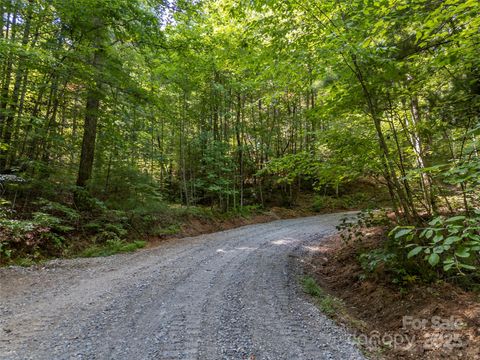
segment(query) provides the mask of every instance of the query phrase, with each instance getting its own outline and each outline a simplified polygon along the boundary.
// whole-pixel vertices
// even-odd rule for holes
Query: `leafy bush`
[[[94,214],[100,214],[106,211],[107,207],[104,202],[93,196],[86,190],[77,186],[74,191],[75,204],[77,208],[83,211],[88,211]]]
[[[370,194],[362,192],[357,192],[359,193],[347,194],[340,196],[316,195],[313,202],[312,206],[312,210],[316,212],[327,211],[339,210],[344,209],[372,209],[378,206],[378,199],[376,199]]]
[[[364,272],[363,277],[372,276],[376,276],[382,273],[393,283],[400,284],[406,284],[410,283],[418,278],[417,274],[419,269],[414,263],[408,260],[404,249],[395,238],[387,237],[381,245],[371,250],[365,251],[359,253],[359,262]],[[387,210],[367,210],[360,212],[356,218],[345,218],[337,228],[341,231],[340,236],[347,243],[354,241],[359,242],[365,240],[365,229],[379,227],[385,230],[391,227],[392,221],[388,216]]]
[[[64,224],[64,220],[53,215],[40,212],[33,213],[33,218],[32,222],[37,225],[47,227],[51,230],[63,233],[73,230],[74,228],[70,226]]]
[[[346,207],[344,202],[343,199],[335,197],[317,195],[314,199],[312,206],[312,210],[316,212],[318,212],[339,209],[345,209]]]
[[[76,209],[66,204],[40,198],[31,204],[36,206],[30,215],[23,211],[24,218],[19,219],[17,214],[12,208],[11,204],[6,201],[0,203],[0,247],[1,263],[12,261],[17,262],[20,258],[37,260],[54,256],[60,256],[69,250],[73,243],[69,240],[81,226],[82,221],[93,215],[87,213],[81,213]],[[101,237],[104,242],[115,237],[106,235],[105,232],[113,233],[117,240],[126,235],[127,231],[120,224],[110,223],[111,211],[103,210],[94,215],[98,217],[101,226],[93,233],[98,235],[93,237],[94,241],[97,237]],[[99,201],[89,197],[91,202],[98,209],[104,208]],[[118,221],[117,216],[113,220]]]
[[[4,218],[0,218],[0,263],[4,263],[7,260],[18,254],[31,254],[38,257],[39,245],[46,246],[45,242],[49,240],[49,236],[46,236],[50,230],[50,228],[28,220],[17,220]]]
[[[5,206],[10,204],[4,201],[0,207],[0,255],[2,255],[1,262],[6,262],[6,260],[14,257],[25,256],[32,256],[36,258],[40,257],[44,253],[58,253],[65,243],[65,239],[64,235],[74,229],[73,225],[79,218],[79,214],[74,210],[56,202],[47,201],[43,199],[36,203],[42,211],[33,212],[31,219],[14,219],[15,213],[10,209]]]
[[[480,211],[476,210],[473,215],[469,217],[463,216],[456,216],[447,218],[439,216],[429,222],[429,227],[421,228],[409,227],[396,227],[390,232],[389,236],[399,242],[403,242],[403,249],[408,250],[407,259],[414,258],[430,265],[434,269],[449,274],[453,274],[459,276],[464,276],[468,273],[478,273],[480,264]]]
[[[40,209],[44,212],[57,216],[71,222],[75,222],[80,219],[80,215],[78,211],[72,208],[60,203],[43,199],[41,199],[34,203],[40,205]]]
[[[392,282],[404,284],[418,280],[429,281],[434,281],[439,279],[454,280],[461,284],[471,286],[480,276],[480,210],[475,210],[470,216],[460,215],[448,217],[442,216],[435,217],[425,226],[396,226],[389,233],[380,247],[360,254],[359,259],[361,265],[367,275],[376,273],[380,270],[389,275]],[[337,227],[342,231],[341,236],[346,242],[362,239],[366,228],[378,226],[388,229],[392,222],[384,213],[364,212],[355,220],[345,220]]]
[[[122,240],[118,235],[117,233],[110,231],[102,231],[100,232],[93,237],[95,244],[105,244],[109,242],[114,241],[112,242],[123,241]]]
[[[349,216],[342,218],[340,224],[336,228],[340,231],[340,235],[343,240],[347,242],[348,241],[357,239],[362,238],[363,234],[362,229],[365,228],[369,228],[379,226],[387,226],[392,222],[388,217],[388,212],[384,209],[379,209],[373,210],[367,209],[360,212],[355,216]]]

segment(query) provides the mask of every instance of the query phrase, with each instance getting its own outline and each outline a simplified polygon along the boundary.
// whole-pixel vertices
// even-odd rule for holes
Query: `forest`
[[[480,6],[478,0],[354,0],[350,1],[138,0],[0,0],[0,177],[2,194],[0,217],[0,263],[28,262],[53,256],[71,256],[130,250],[144,245],[145,236],[176,233],[180,216],[243,216],[275,206],[296,207],[303,196],[314,199],[313,207],[320,211],[328,203],[342,208],[342,198],[351,200],[347,208],[386,208],[389,234],[382,249],[368,255],[368,261],[428,278],[478,279],[480,275],[479,143],[480,125]],[[379,214],[370,212],[365,221],[378,221]]]

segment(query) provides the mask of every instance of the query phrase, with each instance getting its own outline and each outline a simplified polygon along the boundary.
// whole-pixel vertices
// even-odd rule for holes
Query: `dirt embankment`
[[[435,284],[417,284],[399,286],[387,283],[381,277],[366,279],[357,259],[359,253],[377,246],[382,239],[383,233],[378,229],[369,234],[366,241],[347,245],[336,235],[331,237],[319,247],[307,265],[307,271],[313,275],[321,286],[332,295],[341,299],[345,308],[345,314],[339,316],[338,320],[345,323],[357,333],[359,341],[370,354],[373,359],[466,359],[471,360],[480,359],[480,297],[477,293],[467,292],[454,285],[443,282]]]

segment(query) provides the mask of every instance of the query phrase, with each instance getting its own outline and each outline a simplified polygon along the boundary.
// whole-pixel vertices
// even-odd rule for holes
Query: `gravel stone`
[[[12,267],[0,269],[0,359],[272,359],[338,359],[347,360],[364,359],[348,332],[323,315],[302,291],[299,280],[303,274],[301,261],[323,237],[333,232],[343,214],[331,214],[253,225],[207,235],[167,241],[157,248],[103,258],[59,260],[28,268]]]

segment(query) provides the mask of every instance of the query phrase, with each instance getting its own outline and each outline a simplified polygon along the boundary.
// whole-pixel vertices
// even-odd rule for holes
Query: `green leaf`
[[[445,265],[444,263],[443,269],[444,271],[448,271],[453,267],[454,263],[446,263]]]
[[[460,263],[459,266],[461,268],[467,269],[470,270],[475,270],[476,268],[476,267],[471,265],[465,264]]]
[[[469,249],[465,248],[461,248],[456,251],[455,250],[455,255],[462,258],[468,258],[470,255]]]
[[[423,249],[423,247],[421,246],[417,246],[408,253],[407,258],[413,258],[411,257],[415,256],[420,253]]]
[[[451,236],[447,238],[446,238],[444,242],[445,245],[450,245],[461,240],[462,239],[458,236]]]
[[[447,223],[452,223],[462,221],[463,221],[467,218],[464,216],[455,216],[450,218],[445,221]]]
[[[436,246],[433,250],[433,252],[439,254],[444,252],[445,250],[444,246]]]
[[[437,253],[433,253],[428,257],[428,261],[431,266],[436,266],[438,263],[440,259],[439,255]]]
[[[401,228],[397,231],[395,233],[394,238],[397,239],[406,235],[410,234],[413,230],[415,228],[411,227],[407,227],[409,228]]]
[[[438,224],[441,224],[442,222],[442,218],[440,217],[436,217],[438,218],[435,218],[429,222],[429,225],[434,226]]]

